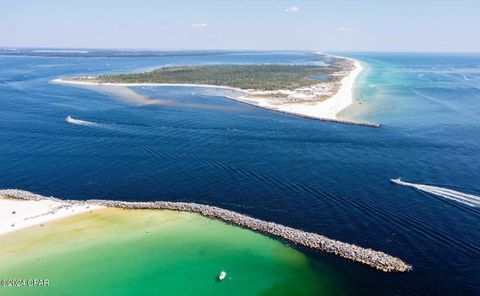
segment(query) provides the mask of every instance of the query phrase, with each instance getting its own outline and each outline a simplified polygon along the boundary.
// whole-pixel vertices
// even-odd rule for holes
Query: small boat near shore
[[[226,272],[225,271],[221,271],[221,272],[218,277],[218,278],[220,281],[224,280],[226,276]]]

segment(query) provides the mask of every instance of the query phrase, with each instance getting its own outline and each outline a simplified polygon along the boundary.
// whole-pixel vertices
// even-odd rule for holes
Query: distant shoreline
[[[239,97],[225,96],[226,98],[269,110],[316,120],[345,124],[372,127],[380,127],[380,124],[368,122],[363,122],[340,119],[337,116],[341,111],[353,104],[353,89],[356,79],[363,69],[360,63],[354,59],[343,57],[339,57],[353,62],[354,68],[344,77],[340,80],[340,88],[331,96],[323,101],[290,103],[286,104],[271,104],[271,100],[255,95],[255,91],[221,85],[186,83],[117,83],[89,81],[81,81],[70,79],[65,79],[59,78],[51,80],[52,83],[67,84],[81,86],[95,86],[118,87],[143,86],[166,86],[195,87],[219,89],[232,90],[245,94]]]

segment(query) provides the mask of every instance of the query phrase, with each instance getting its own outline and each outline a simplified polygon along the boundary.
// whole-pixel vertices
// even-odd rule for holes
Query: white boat
[[[392,183],[402,185],[404,183],[399,176],[397,179],[390,179],[390,180]]]
[[[221,280],[225,279],[226,275],[226,272],[225,271],[221,271],[220,275],[218,277],[219,280]]]

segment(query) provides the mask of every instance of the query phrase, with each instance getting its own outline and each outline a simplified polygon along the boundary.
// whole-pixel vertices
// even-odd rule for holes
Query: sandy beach
[[[266,92],[262,91],[248,90],[219,85],[199,84],[141,83],[101,83],[93,81],[81,81],[65,79],[55,79],[50,82],[54,83],[65,84],[82,87],[93,87],[93,89],[111,94],[136,104],[152,104],[159,105],[168,104],[169,100],[146,98],[127,88],[133,86],[176,86],[210,88],[232,90],[244,93],[240,96],[232,96],[224,95],[228,98],[258,107],[303,117],[349,124],[356,124],[363,125],[378,126],[377,124],[361,123],[340,119],[336,116],[342,111],[353,103],[353,89],[356,79],[363,69],[361,65],[358,61],[348,58],[343,58],[353,62],[353,68],[346,76],[341,79],[338,90],[334,91],[335,87],[333,84],[323,83],[294,90],[278,90]],[[281,100],[274,97],[279,94],[283,95],[289,98],[288,100]],[[314,97],[327,96],[329,98],[319,100]]]
[[[338,119],[337,115],[344,109],[351,105],[353,102],[353,88],[356,80],[363,68],[358,61],[353,60],[355,67],[349,74],[341,80],[341,85],[338,91],[333,96],[326,100],[317,103],[309,104],[299,104],[281,105],[278,109],[284,112],[299,115],[322,119],[331,119],[335,120]]]
[[[37,225],[38,226],[56,220],[75,215],[81,213],[95,210],[104,207],[100,206],[81,203],[75,204],[54,200],[45,199],[37,200],[27,200],[6,198],[1,190],[0,193],[0,236],[15,231]]]

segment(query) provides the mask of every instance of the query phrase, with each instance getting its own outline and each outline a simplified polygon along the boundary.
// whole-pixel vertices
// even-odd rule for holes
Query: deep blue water
[[[66,76],[143,70],[168,65],[227,63],[322,63],[316,55],[308,53],[210,53],[180,55],[120,57],[96,56],[82,57],[0,56],[0,188],[19,188],[42,194],[74,199],[103,198],[129,200],[157,200],[192,201],[220,206],[260,218],[319,233],[341,240],[384,251],[400,257],[413,265],[415,270],[407,274],[386,274],[330,256],[307,251],[310,255],[329,265],[346,292],[353,295],[429,294],[434,295],[475,295],[480,293],[480,209],[389,183],[389,178],[402,176],[407,181],[438,186],[480,195],[480,55],[426,54],[347,54],[363,62],[365,69],[356,86],[357,103],[343,115],[384,124],[379,129],[320,122],[272,112],[224,99],[220,93],[195,88],[159,87],[136,90],[152,97],[169,99],[179,103],[166,106],[138,106],[92,90],[48,83],[51,79]],[[95,126],[71,125],[64,120],[69,115],[78,119],[96,122]]]

